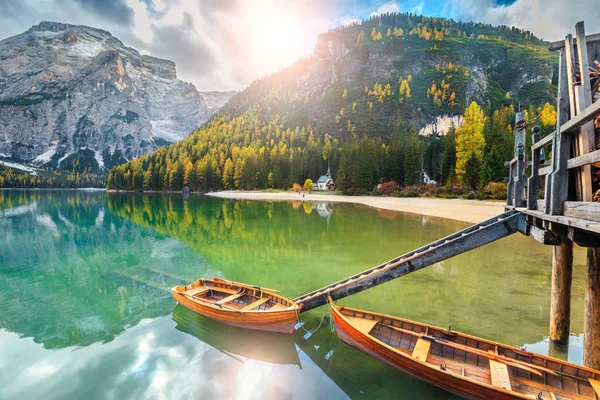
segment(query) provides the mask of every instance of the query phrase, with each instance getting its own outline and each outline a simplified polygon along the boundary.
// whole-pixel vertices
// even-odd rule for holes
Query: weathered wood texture
[[[551,43],[548,49],[551,51],[554,51],[564,49],[565,45],[565,41],[563,40],[558,40],[560,41],[551,42]],[[600,41],[600,33],[596,33],[596,34],[587,35],[586,38],[587,43],[592,43]]]
[[[563,47],[560,52],[559,67],[559,81],[558,96],[557,119],[557,127],[554,140],[553,147],[552,163],[554,170],[546,179],[546,193],[545,197],[546,201],[546,212],[552,215],[560,215],[563,211],[563,202],[567,199],[568,191],[568,178],[567,161],[569,157],[569,138],[561,134],[561,126],[569,119],[570,109],[569,89],[567,77],[567,56],[566,51]]]
[[[332,316],[339,337],[344,342],[392,366],[438,387],[470,399],[534,399],[540,392],[543,399],[551,399],[553,394],[560,399],[594,399],[594,390],[589,379],[597,381],[600,371],[575,365],[564,361],[521,350],[513,347],[457,332],[396,317],[347,307],[341,307],[330,304]],[[508,373],[508,381],[494,383],[493,374],[490,370],[490,360],[504,364]],[[356,321],[362,318],[375,326],[368,333],[356,325]],[[421,339],[431,341],[426,358],[423,349],[414,350]],[[505,389],[501,386],[510,386],[512,390]]]
[[[568,342],[570,331],[570,322],[572,275],[573,257],[573,243],[570,241],[565,241],[557,246],[553,246],[551,299],[550,322],[550,339],[556,342],[563,344]]]
[[[327,294],[336,300],[370,288],[426,267],[446,259],[510,235],[516,232],[520,223],[524,226],[523,215],[514,211],[509,211],[503,214],[470,227],[434,242],[380,265],[294,299],[296,303],[302,305],[302,312],[321,306],[327,302]]]
[[[600,203],[596,202],[564,202],[564,215],[570,217],[582,219],[591,221],[595,221],[600,222]]]
[[[531,169],[532,173],[528,181],[527,194],[527,207],[530,209],[537,209],[537,201],[539,197],[540,185],[540,172],[539,174],[540,165],[541,149],[532,149],[532,167]],[[532,143],[536,143],[540,141],[540,135],[537,131],[532,134]]]
[[[587,280],[586,284],[585,307],[584,330],[584,365],[596,369],[600,369],[600,248],[587,248],[587,263],[586,274]]]
[[[600,223],[593,221],[586,220],[578,218],[569,217],[561,215],[549,215],[539,211],[533,210],[519,209],[521,213],[528,215],[541,219],[541,220],[553,223],[567,227],[571,227],[577,229],[589,232],[593,234],[600,234]]]
[[[524,151],[525,147],[525,137],[526,129],[518,129],[515,133],[515,156],[517,160],[515,175],[513,200],[516,207],[521,207],[525,205],[525,184],[526,180],[525,173],[525,155]],[[525,122],[525,113],[523,112],[522,105],[520,105],[519,110],[516,114],[515,121],[515,127]]]

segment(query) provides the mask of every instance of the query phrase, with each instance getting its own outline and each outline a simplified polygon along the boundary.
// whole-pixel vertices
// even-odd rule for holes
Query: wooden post
[[[581,113],[588,107],[592,105],[591,84],[589,70],[589,63],[585,33],[584,23],[579,21],[576,25],[576,31],[577,49],[579,65],[579,71],[581,79],[581,85],[575,87],[575,94],[577,114]],[[577,155],[583,155],[595,150],[595,139],[593,121],[591,121],[580,128],[580,132],[577,138]],[[591,165],[585,165],[579,169],[578,175],[581,187],[580,201],[592,201],[593,194],[592,189],[592,180]]]
[[[509,180],[507,186],[507,205],[509,206],[513,206],[515,205],[514,198],[514,174],[515,164],[511,162],[509,162]]]
[[[514,152],[517,159],[516,172],[516,176],[514,184],[514,207],[524,207],[524,198],[525,178],[524,174],[525,162],[524,152],[525,144],[525,129],[518,129],[515,133],[515,145]],[[519,103],[519,111],[516,113],[515,126],[525,123],[525,114],[523,110],[523,105]]]
[[[539,171],[540,163],[541,149],[537,149],[532,151],[532,171],[531,176],[528,181],[527,208],[531,210],[537,209],[537,201],[539,196],[540,182]],[[537,143],[540,139],[540,127],[536,125],[533,129],[532,138],[532,142],[533,144]]]
[[[571,105],[570,98],[570,92],[567,62],[568,61],[566,48],[560,49],[559,72],[558,98],[557,109],[557,127],[555,137],[553,141],[552,156],[553,172],[547,176],[545,192],[546,208],[546,213],[552,215],[562,215],[563,211],[563,203],[567,200],[568,188],[568,175],[567,162],[569,157],[570,147],[570,142],[569,138],[561,133],[561,126],[569,120],[570,110]],[[564,43],[569,43],[566,39]]]
[[[584,365],[596,369],[600,369],[600,248],[587,248],[587,276],[585,302],[584,337]]]
[[[563,344],[568,342],[570,330],[570,314],[573,256],[573,241],[564,241],[560,246],[553,246],[551,302],[550,321],[550,339],[558,343]]]

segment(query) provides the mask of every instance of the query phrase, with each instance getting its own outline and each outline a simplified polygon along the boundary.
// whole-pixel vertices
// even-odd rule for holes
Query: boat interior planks
[[[563,400],[598,399],[600,387],[600,371],[544,356],[469,335],[409,320],[347,307],[338,307],[330,300],[332,315],[339,337],[346,343],[397,368],[432,384],[464,397],[474,399],[552,399]]]
[[[286,298],[278,295],[276,290],[229,281],[219,278],[201,279],[187,286],[176,286],[171,289],[173,298],[183,306],[203,316],[228,325],[257,330],[285,333],[291,334],[297,321],[301,306]]]

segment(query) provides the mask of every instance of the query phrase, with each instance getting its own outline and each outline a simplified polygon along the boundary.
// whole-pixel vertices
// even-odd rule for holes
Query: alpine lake
[[[204,277],[218,277],[281,290],[290,299],[381,263],[470,225],[462,222],[349,204],[223,200],[199,195],[161,195],[80,191],[28,191],[0,190],[0,399],[341,399],[439,399],[455,397],[343,344],[331,329],[327,306],[299,315],[305,324],[292,335],[263,333],[224,326],[197,315],[175,303],[168,288]],[[341,304],[429,323],[534,351],[581,364],[584,290],[584,251],[575,250],[571,335],[569,347],[553,348],[548,341],[551,269],[551,248],[517,234],[339,301]]]

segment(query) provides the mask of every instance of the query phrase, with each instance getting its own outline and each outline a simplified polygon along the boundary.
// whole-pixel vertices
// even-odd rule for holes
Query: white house
[[[328,166],[328,169],[326,175],[323,175],[318,178],[316,185],[316,190],[325,191],[335,190],[335,184],[331,176],[330,168]]]
[[[423,184],[434,184],[438,183],[436,181],[431,179],[425,171],[423,169],[422,174],[423,180]]]

